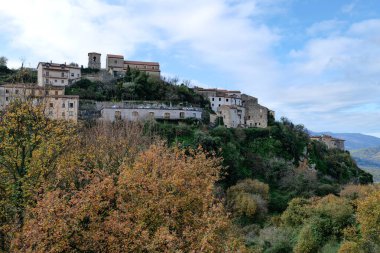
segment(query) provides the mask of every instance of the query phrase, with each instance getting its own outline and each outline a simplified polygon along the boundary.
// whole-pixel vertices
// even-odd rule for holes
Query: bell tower
[[[89,54],[88,52],[88,68],[93,69],[100,69],[101,67],[101,54],[99,53],[94,52],[90,52]]]

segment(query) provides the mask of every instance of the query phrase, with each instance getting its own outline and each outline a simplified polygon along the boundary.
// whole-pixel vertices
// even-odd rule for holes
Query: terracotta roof
[[[135,61],[124,61],[124,64],[128,64],[143,65],[152,65],[156,66],[158,65],[159,67],[159,63],[157,62],[151,62]]]
[[[88,55],[92,54],[96,54],[101,55],[100,53],[94,52],[89,52]]]
[[[120,55],[107,54],[107,58],[119,58],[124,59],[124,56]]]

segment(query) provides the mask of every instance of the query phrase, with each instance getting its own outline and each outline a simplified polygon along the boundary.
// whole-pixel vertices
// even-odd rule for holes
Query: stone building
[[[168,107],[163,106],[141,105],[137,105],[133,105],[117,106],[108,107],[104,107],[101,111],[101,120],[107,121],[124,120],[132,121],[139,120],[157,119],[174,120],[180,120],[184,119],[193,118],[201,120],[202,118],[202,109],[200,108]]]
[[[38,85],[42,87],[47,85],[60,86],[66,86],[76,82],[81,79],[81,70],[79,66],[75,64],[70,65],[53,63],[51,61],[50,63],[44,62],[39,62],[37,67],[37,71]]]
[[[107,71],[118,72],[124,72],[124,56],[120,55],[107,54],[106,63],[106,67]]]
[[[101,68],[101,54],[99,53],[94,52],[90,52],[89,54],[88,52],[88,68],[92,69],[96,69],[100,70]]]
[[[242,96],[242,100],[243,108],[244,106],[246,112],[245,115],[245,125],[248,127],[257,127],[266,128],[268,125],[268,108],[265,107],[259,104],[257,98],[247,95],[243,94]]]
[[[344,144],[345,140],[337,138],[335,138],[329,135],[322,135],[320,136],[311,136],[310,139],[313,140],[322,142],[330,149],[334,149],[345,150]]]
[[[240,106],[232,105],[221,105],[217,110],[217,115],[218,115],[223,118],[224,126],[228,128],[246,127],[245,126],[244,118],[245,112],[245,108]]]
[[[4,110],[8,106],[10,102],[17,99],[18,100],[26,101],[27,100],[32,100],[33,104],[44,104],[45,114],[49,117],[53,119],[74,120],[72,121],[77,122],[78,114],[79,96],[72,96],[64,95],[64,87],[50,86],[41,87],[34,84],[5,84],[0,86],[0,110]]]
[[[215,112],[219,111],[218,110],[218,107],[225,105],[229,105],[242,106],[241,93],[240,91],[232,91],[216,89],[209,89],[195,88],[194,91],[199,94],[204,96],[204,97],[209,99],[211,105],[211,109]]]
[[[211,89],[195,88],[194,91],[210,100],[211,108],[219,116],[223,116],[223,121],[225,126],[234,128],[237,127],[257,127],[264,128],[268,126],[268,114],[270,110],[274,116],[274,112],[263,106],[258,103],[258,99],[249,95],[243,94],[239,91],[232,91],[216,89]]]
[[[106,67],[107,71],[111,73],[111,72],[115,74],[125,73],[126,72],[128,68],[133,69],[137,69],[142,72],[144,72],[152,76],[159,77],[160,77],[160,66],[158,62],[133,61],[125,60],[124,61],[124,56],[120,55],[116,55],[108,54],[107,56],[106,63]]]

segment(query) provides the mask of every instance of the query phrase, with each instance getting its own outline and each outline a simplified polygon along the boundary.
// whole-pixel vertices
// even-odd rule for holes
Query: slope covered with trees
[[[272,122],[268,128],[234,129],[206,126],[199,122],[176,123],[160,122],[120,122],[87,126],[74,125],[69,122],[48,120],[43,113],[43,108],[32,106],[31,102],[21,103],[16,101],[10,105],[0,119],[0,251],[8,252],[238,252],[378,252],[380,244],[379,205],[379,186],[366,184],[372,183],[372,177],[357,167],[348,152],[327,149],[325,145],[310,140],[305,128],[284,119],[280,122]]]

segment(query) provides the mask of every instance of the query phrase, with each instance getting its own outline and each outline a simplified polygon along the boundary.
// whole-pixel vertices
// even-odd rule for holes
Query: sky
[[[87,66],[87,52],[98,52],[102,54],[102,64],[104,68],[106,54],[120,54],[129,60],[156,61],[160,63],[162,75],[191,81],[192,85],[240,90],[259,99],[259,103],[275,111],[277,119],[285,117],[314,131],[328,131],[344,133],[364,133],[380,137],[380,0],[170,0],[13,0],[0,3],[0,55],[9,58],[8,67],[19,68],[22,62],[29,67],[36,67],[39,61],[72,62]]]

